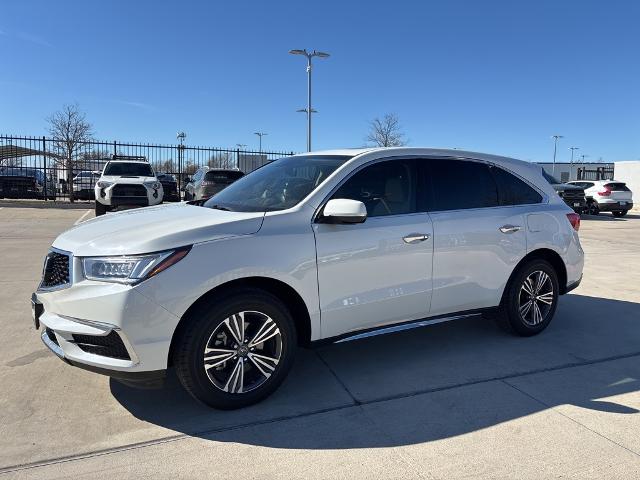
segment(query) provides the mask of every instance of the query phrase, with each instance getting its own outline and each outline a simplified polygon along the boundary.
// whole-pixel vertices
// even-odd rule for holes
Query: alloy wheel
[[[274,320],[266,314],[256,311],[241,311],[230,316],[220,323],[209,337],[204,350],[204,367],[206,375],[213,385],[222,391],[233,394],[241,394],[254,390],[264,384],[271,376],[276,369],[281,358],[283,347],[281,332]]]
[[[545,321],[553,306],[554,298],[553,282],[548,274],[541,270],[537,270],[528,275],[525,279],[519,292],[518,303],[519,314],[524,322],[530,326],[536,326]]]

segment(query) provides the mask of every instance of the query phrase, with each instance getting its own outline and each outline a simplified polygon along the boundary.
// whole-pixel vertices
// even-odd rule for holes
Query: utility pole
[[[561,135],[553,135],[552,138],[554,138],[554,146],[553,161],[552,174],[555,178],[555,168],[556,160],[557,146],[558,140],[561,138],[565,138]]]
[[[573,175],[572,169],[573,169],[574,158],[574,154],[575,150],[579,150],[579,147],[578,147],[573,146],[568,148],[571,150],[570,173],[569,179],[571,180]]]
[[[262,154],[262,138],[263,136],[268,135],[268,133],[262,132],[258,131],[260,132],[255,132],[253,133],[259,137],[259,153]]]
[[[307,108],[305,109],[298,110],[298,112],[306,112],[307,116],[307,151],[311,152],[312,124],[312,114],[317,113],[312,107],[312,81],[311,77],[312,73],[312,57],[326,58],[330,56],[328,53],[315,51],[309,52],[305,49],[301,50],[299,49],[289,50],[290,54],[306,56],[307,62],[307,85],[308,89],[307,102]]]

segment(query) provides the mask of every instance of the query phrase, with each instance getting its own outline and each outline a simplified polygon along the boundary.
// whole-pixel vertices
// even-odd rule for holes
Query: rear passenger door
[[[522,202],[517,188],[523,186],[532,190],[526,183],[500,168],[479,161],[450,159],[435,159],[425,162],[423,172],[431,186],[430,210],[434,233],[433,290],[430,315],[437,315],[495,306],[499,304],[504,287],[515,266],[526,253],[525,204],[517,205]],[[543,198],[534,190],[531,198],[525,201],[538,202]]]

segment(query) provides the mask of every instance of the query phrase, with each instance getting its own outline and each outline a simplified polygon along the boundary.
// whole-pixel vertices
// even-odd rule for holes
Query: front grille
[[[574,200],[578,201],[580,200],[584,200],[584,192],[580,191],[565,191],[563,192],[559,192],[561,193],[561,197],[566,200]]]
[[[74,341],[79,348],[85,352],[112,358],[126,360],[131,359],[127,350],[121,338],[115,331],[111,331],[107,336],[99,336],[75,334],[72,335]]]
[[[112,196],[117,197],[147,197],[147,192],[146,188],[142,185],[134,184],[118,184],[113,187]]]
[[[56,345],[59,346],[59,344],[56,336],[54,332],[54,331],[47,327],[46,330],[46,334],[49,339]]]
[[[41,287],[50,288],[65,285],[70,283],[70,259],[68,255],[54,251],[52,251],[46,256]]]

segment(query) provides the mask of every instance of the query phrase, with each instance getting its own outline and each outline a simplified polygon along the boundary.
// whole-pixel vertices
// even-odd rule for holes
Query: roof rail
[[[121,155],[113,154],[111,158],[113,160],[137,161],[149,162],[145,156],[139,156]]]

